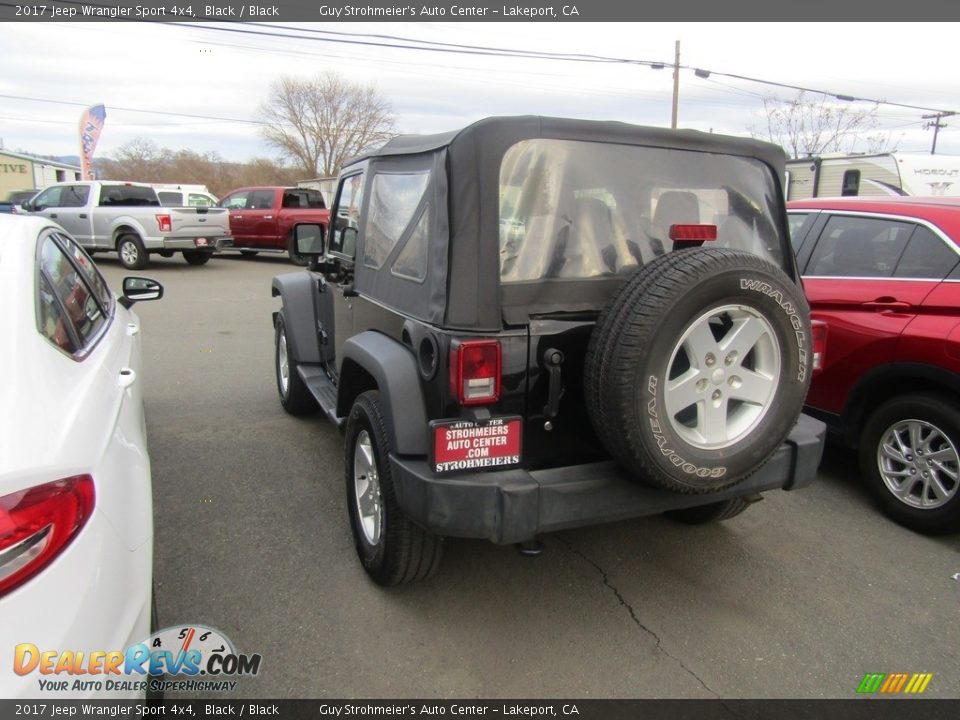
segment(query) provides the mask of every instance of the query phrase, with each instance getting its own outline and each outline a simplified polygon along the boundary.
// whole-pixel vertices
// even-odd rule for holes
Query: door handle
[[[875,300],[862,303],[861,307],[868,310],[899,312],[906,312],[912,309],[913,306],[909,303],[898,300],[892,297],[882,297]]]
[[[273,216],[271,215],[267,215],[263,217],[265,218],[263,219],[269,220],[273,219]]]
[[[118,385],[123,389],[129,388],[136,380],[136,374],[134,370],[130,368],[122,368],[119,373]]]
[[[79,215],[80,220],[81,219],[87,219],[88,217],[89,216],[85,213],[83,213]]]
[[[140,327],[138,323],[132,322],[127,323],[127,334],[130,336],[134,336],[139,333]]]
[[[55,219],[58,217],[56,213],[51,213],[49,216],[50,218]]]

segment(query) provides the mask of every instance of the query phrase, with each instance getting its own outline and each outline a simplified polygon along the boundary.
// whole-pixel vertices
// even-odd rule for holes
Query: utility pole
[[[933,120],[933,122],[924,123],[924,129],[932,127],[934,128],[934,133],[931,152],[931,156],[935,154],[939,129],[942,127],[947,127],[947,125],[941,122],[942,118],[957,114],[954,112],[940,112],[930,115],[923,115],[921,119],[928,120]]]
[[[675,41],[675,58],[673,78],[672,120],[671,124],[671,128],[676,130],[678,122],[679,79],[680,47],[680,40]]]

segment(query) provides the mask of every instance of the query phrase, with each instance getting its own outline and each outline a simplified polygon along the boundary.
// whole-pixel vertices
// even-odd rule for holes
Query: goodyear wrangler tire
[[[724,248],[678,250],[652,262],[631,276],[601,315],[591,337],[585,368],[587,407],[596,433],[614,459],[644,483],[685,493],[706,493],[731,487],[757,470],[778,448],[798,418],[809,384],[811,369],[809,310],[802,290],[777,267],[759,257]]]

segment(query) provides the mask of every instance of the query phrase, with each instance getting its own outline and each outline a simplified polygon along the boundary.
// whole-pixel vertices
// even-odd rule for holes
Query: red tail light
[[[811,325],[813,352],[813,371],[816,372],[822,369],[824,363],[828,331],[828,326],[824,321],[816,320],[812,320]]]
[[[709,224],[672,224],[669,230],[669,239],[675,242],[692,242],[715,241],[717,238],[717,226]]]
[[[159,214],[155,216],[160,231],[168,232],[172,230],[172,225],[171,216],[168,214]]]
[[[83,527],[92,514],[94,503],[94,486],[92,476],[79,475],[37,486],[0,497],[0,596],[4,595],[35,575],[65,549]]]
[[[467,340],[453,342],[450,352],[450,393],[462,405],[487,404],[498,400],[500,392],[501,368],[501,346],[498,340]]]

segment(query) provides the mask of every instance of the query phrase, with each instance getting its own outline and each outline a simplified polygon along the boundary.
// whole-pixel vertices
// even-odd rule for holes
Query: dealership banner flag
[[[93,180],[92,159],[106,118],[105,106],[101,104],[88,108],[82,115],[79,123],[82,180]]]

